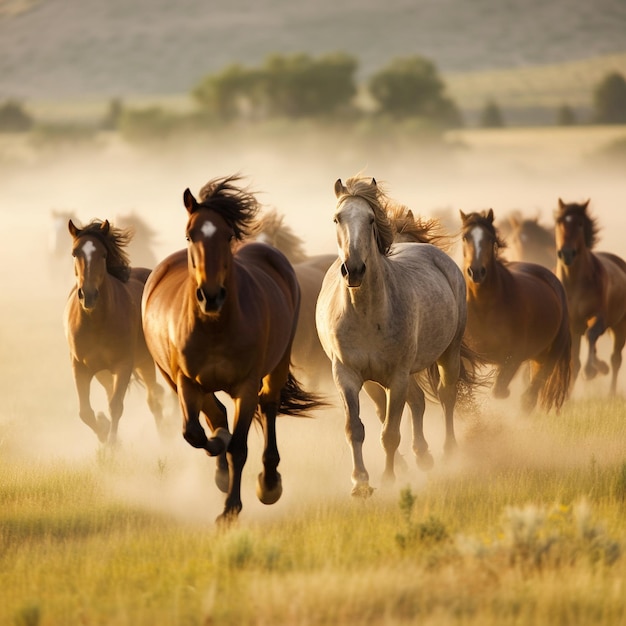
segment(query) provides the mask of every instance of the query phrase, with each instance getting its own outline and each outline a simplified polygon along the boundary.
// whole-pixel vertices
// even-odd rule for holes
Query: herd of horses
[[[220,521],[234,520],[241,510],[241,477],[248,453],[248,432],[256,418],[264,434],[263,469],[257,480],[257,496],[266,505],[278,501],[282,492],[276,429],[277,415],[304,415],[327,405],[323,394],[331,380],[345,412],[346,436],[352,452],[353,495],[367,497],[373,492],[363,457],[364,427],[360,413],[360,391],[364,390],[373,402],[382,425],[381,440],[386,459],[383,480],[392,483],[403,411],[407,405],[411,415],[413,449],[419,467],[429,469],[434,463],[422,428],[427,397],[440,402],[445,420],[445,455],[455,450],[454,414],[459,402],[488,382],[496,398],[507,398],[511,381],[522,368],[527,383],[520,402],[523,409],[561,410],[579,373],[581,338],[587,338],[589,350],[583,373],[587,379],[610,372],[610,394],[615,394],[626,334],[626,263],[614,254],[596,252],[597,223],[585,204],[558,202],[553,231],[515,214],[498,229],[493,210],[459,214],[462,262],[455,261],[449,250],[457,234],[444,232],[438,220],[417,218],[410,209],[392,200],[378,181],[359,175],[335,183],[336,206],[332,215],[339,253],[310,256],[277,211],[264,211],[238,175],[211,179],[195,197],[188,188],[184,193],[186,247],[153,264],[137,265],[128,249],[134,233],[127,227],[97,219],[80,228],[74,215],[63,216],[76,277],[63,316],[81,417],[103,443],[115,443],[126,391],[133,375],[143,384],[159,433],[164,431],[164,389],[157,381],[157,370],[179,399],[185,441],[216,458],[215,484],[227,495]],[[89,397],[93,377],[106,389],[110,416],[94,412]],[[597,356],[596,341],[607,330],[614,336],[610,367]],[[232,425],[218,394],[222,391],[233,400]],[[506,259],[503,251],[516,253],[518,260]],[[536,229],[548,232],[549,245]]]

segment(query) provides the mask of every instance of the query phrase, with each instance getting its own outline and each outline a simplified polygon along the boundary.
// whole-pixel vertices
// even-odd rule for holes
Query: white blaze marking
[[[213,236],[217,230],[216,226],[210,221],[207,220],[203,225],[202,224],[201,230],[205,238],[209,238]]]
[[[475,252],[475,256],[480,256],[482,243],[484,236],[484,232],[482,228],[476,225],[471,231],[471,235],[474,243]]]
[[[89,241],[86,241],[82,248],[86,258],[87,263],[90,263],[92,254],[96,251],[96,247],[92,241],[88,240]]]

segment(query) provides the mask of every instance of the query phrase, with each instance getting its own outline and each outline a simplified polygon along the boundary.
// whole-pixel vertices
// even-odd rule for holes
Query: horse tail
[[[544,410],[549,411],[554,406],[558,414],[569,394],[571,379],[571,338],[568,308],[566,294],[560,281],[555,280],[554,285],[561,302],[561,319],[557,334],[551,345],[545,363],[541,366],[549,369],[549,373],[539,392],[539,403]]]
[[[476,403],[474,393],[477,389],[488,387],[490,383],[489,375],[482,374],[481,369],[486,363],[485,359],[470,347],[463,339],[460,346],[460,368],[457,383],[457,403],[462,407],[468,410],[476,410]],[[420,385],[430,399],[436,401],[439,396],[438,391],[441,379],[438,366],[436,361],[426,370],[417,374],[419,383],[428,383]]]
[[[278,411],[281,414],[291,416],[305,416],[309,412],[327,406],[327,403],[317,394],[304,390],[291,372],[289,372],[287,381],[281,390],[280,403]]]

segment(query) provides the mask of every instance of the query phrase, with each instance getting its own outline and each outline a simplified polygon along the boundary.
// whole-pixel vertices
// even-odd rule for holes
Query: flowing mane
[[[235,175],[212,179],[200,189],[198,208],[206,208],[216,211],[229,225],[233,229],[236,238],[240,240],[247,236],[253,225],[259,209],[258,201],[252,193],[235,185],[242,177]]]
[[[250,236],[255,239],[262,240],[283,252],[292,264],[303,262],[308,258],[304,248],[304,240],[294,233],[290,226],[285,224],[285,216],[280,214],[275,208],[271,210],[261,213],[250,227],[249,232]]]
[[[368,177],[357,175],[347,179],[337,203],[341,204],[346,198],[351,197],[361,198],[367,202],[374,212],[376,229],[376,239],[378,248],[381,254],[387,255],[394,238],[395,233],[393,224],[388,215],[389,208],[392,204],[385,194],[384,189],[381,184]]]
[[[423,219],[414,215],[412,210],[404,205],[399,204],[389,205],[387,207],[387,213],[389,218],[393,225],[396,232],[396,241],[400,241],[433,244],[447,252],[451,247],[451,239],[444,231],[443,227],[440,221],[434,218],[428,219]]]
[[[593,248],[597,242],[598,238],[599,228],[597,218],[590,216],[587,212],[587,208],[589,204],[589,199],[584,203],[565,203],[559,198],[559,207],[556,213],[556,218],[557,222],[564,220],[568,215],[582,217],[584,234],[585,244],[589,249]]]
[[[106,264],[107,271],[109,274],[123,282],[128,282],[131,271],[130,259],[125,249],[132,239],[132,232],[128,229],[118,228],[110,225],[106,235],[103,232],[101,227],[103,222],[97,219],[92,221],[83,228],[79,230],[79,236],[89,235],[95,237],[104,245],[107,251]]]
[[[492,237],[496,245],[495,255],[499,261],[504,262],[499,256],[500,250],[506,247],[506,243],[500,236],[494,225],[493,220],[489,218],[487,213],[483,211],[484,212],[474,212],[466,214],[463,220],[463,232],[468,232],[473,226],[480,226],[486,229]]]

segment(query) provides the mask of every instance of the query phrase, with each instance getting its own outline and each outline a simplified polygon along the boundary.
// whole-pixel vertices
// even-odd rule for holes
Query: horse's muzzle
[[[483,265],[477,268],[473,268],[471,265],[467,270],[468,275],[474,283],[480,284],[486,276],[486,269]]]
[[[352,288],[358,287],[361,285],[366,268],[366,264],[362,264],[355,268],[349,268],[345,262],[341,264],[341,273],[343,277],[346,281],[348,286]]]
[[[558,259],[562,261],[565,266],[570,266],[573,262],[576,255],[576,250],[569,248],[563,247],[557,251],[557,255]]]
[[[99,294],[97,289],[93,290],[89,290],[85,291],[83,288],[79,288],[77,292],[78,298],[81,305],[83,309],[88,311],[93,309],[95,307]]]
[[[226,290],[224,287],[220,287],[215,294],[208,293],[200,286],[196,291],[196,298],[200,308],[204,314],[214,314],[219,312],[226,298]]]

